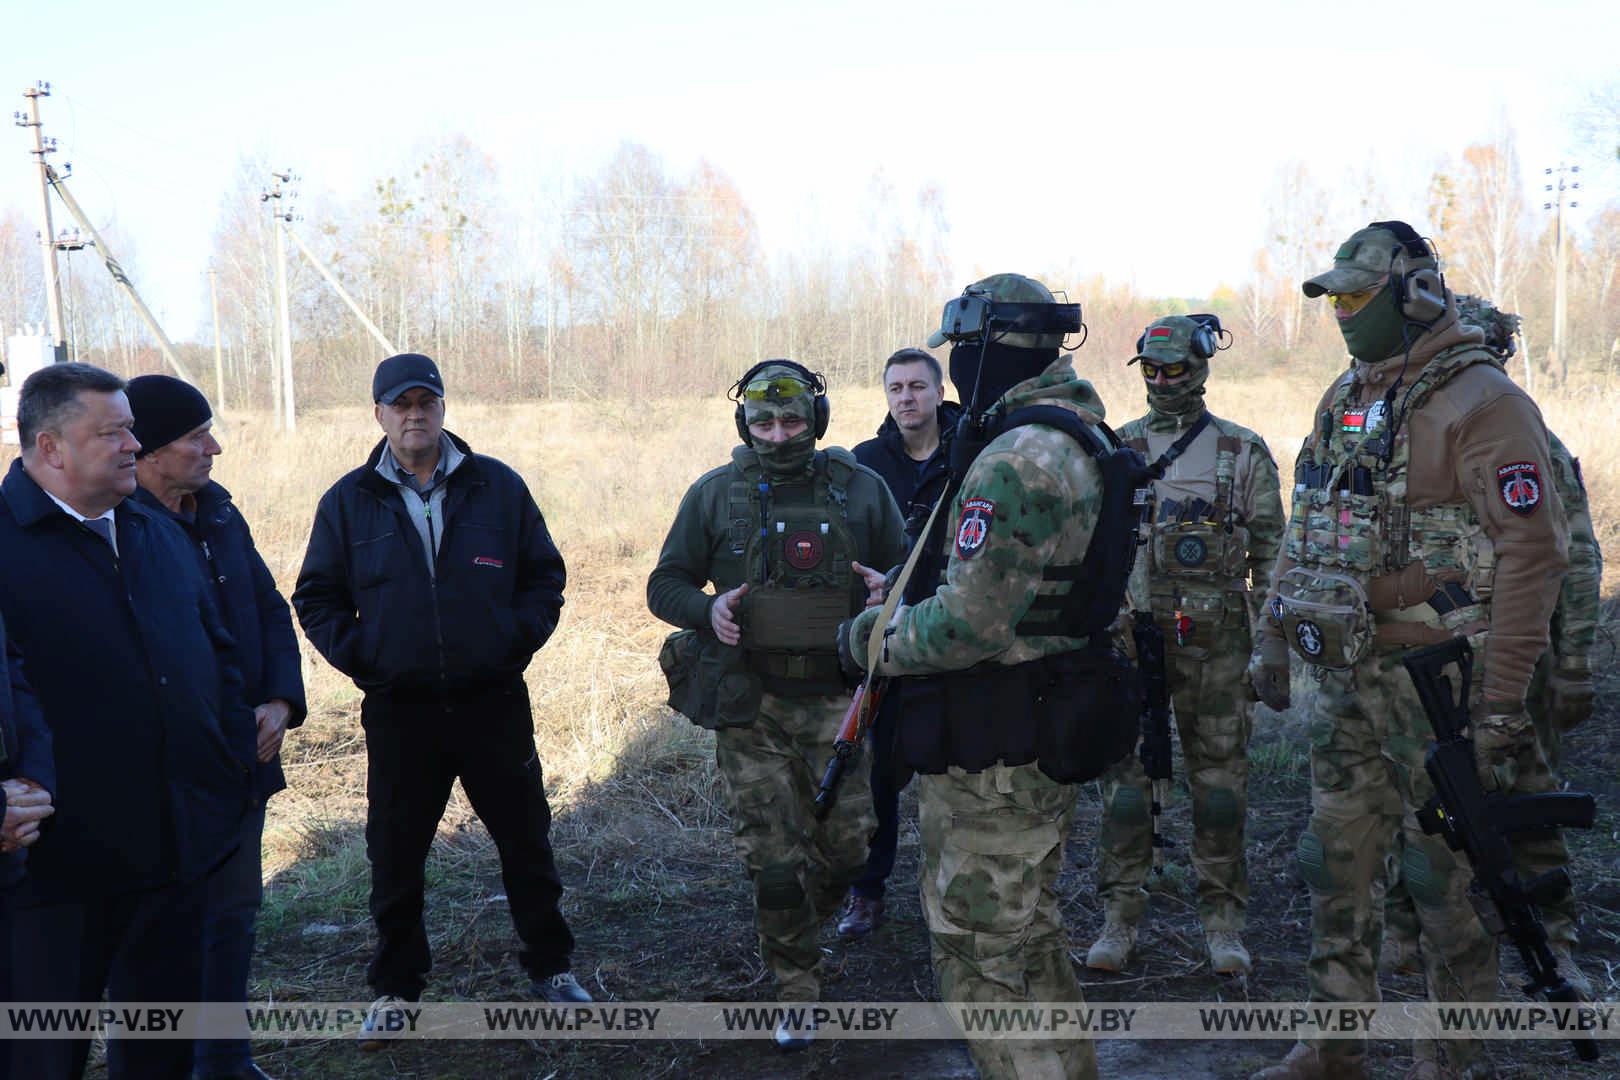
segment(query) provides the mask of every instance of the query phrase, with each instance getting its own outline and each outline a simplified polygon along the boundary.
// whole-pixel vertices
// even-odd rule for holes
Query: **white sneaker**
[[[399,1036],[407,1027],[404,1009],[406,1002],[398,996],[385,995],[375,1000],[368,1009],[359,1034],[359,1047],[362,1051],[373,1052],[382,1049],[386,1042]]]
[[[774,1039],[776,1047],[785,1052],[796,1052],[808,1049],[812,1044],[816,1029],[814,1022],[804,1018],[796,1023],[791,1020],[789,1015],[784,1015],[775,1028]]]

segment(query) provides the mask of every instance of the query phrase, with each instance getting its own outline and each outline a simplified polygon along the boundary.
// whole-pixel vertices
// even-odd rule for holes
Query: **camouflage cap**
[[[1141,349],[1128,363],[1133,364],[1143,359],[1156,363],[1186,362],[1193,367],[1207,367],[1208,359],[1200,356],[1192,349],[1191,342],[1194,332],[1201,326],[1197,321],[1187,316],[1166,316],[1153,321],[1143,332]]]
[[[1404,259],[1407,270],[1423,267],[1434,268],[1438,265],[1432,257],[1416,258],[1407,252],[1395,234],[1386,228],[1366,227],[1352,234],[1339,248],[1335,255],[1331,269],[1304,282],[1301,289],[1307,297],[1315,298],[1327,293],[1358,292],[1372,287],[1389,274],[1397,259]]]
[[[744,394],[742,400],[746,423],[777,418],[798,418],[810,423],[814,414],[813,391],[787,396],[782,395],[772,386],[764,399],[750,399]],[[749,380],[749,386],[777,379],[791,379],[803,384],[804,374],[793,365],[772,363],[760,367]],[[747,387],[738,387],[739,392],[745,391]]]
[[[1057,303],[1053,293],[1039,281],[1017,273],[1002,273],[989,276],[969,285],[963,292],[978,294],[993,302],[1028,303]],[[997,340],[1014,347],[1027,348],[1061,348],[1063,334],[1036,335],[1028,334],[1008,334]],[[951,327],[944,324],[943,317],[941,327],[928,337],[927,342],[929,348],[937,348],[947,343]]]

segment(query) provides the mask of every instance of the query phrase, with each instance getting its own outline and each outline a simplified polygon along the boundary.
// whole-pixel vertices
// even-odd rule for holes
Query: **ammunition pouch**
[[[701,727],[708,729],[751,726],[755,721],[764,692],[760,677],[746,668],[742,649],[723,645],[711,632],[687,629],[675,632],[666,639],[660,651],[659,662],[669,685],[668,705]]]
[[[1278,584],[1277,608],[1274,613],[1282,628],[1284,636],[1296,653],[1309,664],[1331,670],[1348,670],[1369,653],[1373,638],[1373,619],[1365,590],[1358,578],[1330,571],[1295,567],[1284,574]]]
[[[1132,751],[1136,738],[1141,696],[1135,673],[1126,657],[1116,649],[1085,649],[1050,655],[1017,665],[983,664],[961,671],[900,679],[898,750],[902,762],[919,773],[939,774],[954,766],[976,773],[999,763],[1014,766],[1036,762],[1043,773],[1062,784],[1093,780]]]

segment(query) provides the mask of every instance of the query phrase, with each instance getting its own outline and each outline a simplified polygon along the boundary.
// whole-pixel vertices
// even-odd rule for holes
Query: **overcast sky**
[[[202,337],[210,234],[239,157],[258,153],[303,175],[305,192],[358,198],[376,177],[408,168],[422,142],[462,131],[495,160],[505,201],[591,175],[626,138],[650,145],[677,174],[703,156],[731,176],[756,214],[767,254],[853,242],[862,226],[863,195],[877,168],[904,195],[929,182],[943,190],[954,263],[965,283],[975,270],[1071,270],[1135,283],[1143,293],[1199,296],[1244,277],[1264,232],[1266,193],[1282,164],[1300,158],[1327,185],[1370,170],[1393,201],[1384,214],[1424,225],[1424,183],[1439,161],[1511,124],[1538,207],[1541,168],[1592,156],[1576,144],[1572,117],[1594,87],[1619,78],[1620,22],[1612,3],[1368,2],[1329,4],[1136,2],[902,3],[596,3],[291,0],[270,4],[57,1],[6,5],[0,52],[0,90],[18,110],[35,78],[54,84],[43,117],[75,171],[69,185],[90,216],[134,238],[136,282],[176,338]],[[0,144],[0,204],[38,217],[30,133],[16,127]],[[1596,206],[1620,195],[1589,181],[1586,201]]]

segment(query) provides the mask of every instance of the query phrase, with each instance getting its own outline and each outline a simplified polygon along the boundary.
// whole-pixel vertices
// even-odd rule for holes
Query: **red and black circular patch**
[[[1516,514],[1527,517],[1533,514],[1542,502],[1542,483],[1537,465],[1531,462],[1515,462],[1497,468],[1497,479],[1501,497],[1510,510]]]
[[[972,559],[986,544],[994,519],[995,502],[982,498],[971,498],[964,501],[956,533],[956,554],[959,559]]]
[[[817,533],[809,531],[799,531],[788,535],[784,542],[784,556],[790,566],[797,570],[806,571],[813,569],[821,563],[824,552],[824,542]]]

